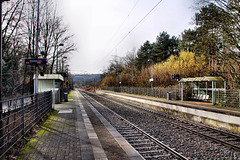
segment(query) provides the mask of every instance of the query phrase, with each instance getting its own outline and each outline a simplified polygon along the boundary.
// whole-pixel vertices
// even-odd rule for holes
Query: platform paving
[[[44,124],[42,128],[33,139],[31,139],[17,159],[42,160],[76,160],[81,159],[85,160],[98,159],[119,159],[118,155],[122,156],[122,159],[141,159],[141,156],[118,134],[102,116],[99,121],[104,122],[101,127],[97,127],[91,122],[85,109],[88,105],[78,91],[73,91],[69,96],[69,102],[64,102],[64,103],[55,105],[55,108],[58,112],[49,117],[49,118]],[[102,115],[93,110],[93,113],[98,114],[98,117]],[[99,130],[104,127],[104,132]],[[110,155],[108,149],[111,149],[111,153]],[[94,110],[92,106],[89,107]]]

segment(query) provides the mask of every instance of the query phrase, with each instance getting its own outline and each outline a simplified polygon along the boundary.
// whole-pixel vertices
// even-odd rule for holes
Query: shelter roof
[[[222,77],[218,77],[208,76],[203,76],[205,77],[201,77],[189,78],[183,78],[178,82],[182,83],[186,83],[190,82],[188,83],[193,82],[208,82],[212,81],[216,82],[219,81],[223,81],[221,82],[225,81]]]
[[[39,74],[38,79],[40,80],[57,80],[64,81],[63,76],[59,74],[44,74],[44,76],[40,76]],[[35,75],[34,78],[35,80]]]

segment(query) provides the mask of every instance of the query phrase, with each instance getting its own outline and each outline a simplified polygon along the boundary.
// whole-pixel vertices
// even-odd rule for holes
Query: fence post
[[[24,135],[25,126],[24,121],[24,98],[22,95],[21,100],[21,128],[22,138]]]

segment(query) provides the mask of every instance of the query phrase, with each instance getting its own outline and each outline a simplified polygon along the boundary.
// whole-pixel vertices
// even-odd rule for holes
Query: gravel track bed
[[[235,151],[216,143],[210,141],[204,138],[176,127],[169,124],[170,123],[161,122],[148,113],[139,112],[138,109],[132,108],[127,108],[123,105],[116,104],[103,98],[96,95],[91,94],[87,93],[99,102],[108,107],[112,110],[148,133],[158,139],[164,143],[169,145],[169,147],[174,148],[178,152],[182,154],[190,159],[240,159],[240,153]],[[119,125],[116,120],[112,122],[112,117],[110,113],[98,105],[93,104],[96,108],[113,126]]]

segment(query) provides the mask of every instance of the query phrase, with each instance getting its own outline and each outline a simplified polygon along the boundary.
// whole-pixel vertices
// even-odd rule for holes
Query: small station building
[[[60,85],[63,80],[64,82],[64,79],[62,75],[58,74],[44,74],[44,76],[40,76],[39,74],[38,79],[38,92],[53,91],[53,93],[56,93],[52,96],[55,98],[55,102],[58,103],[60,103]],[[35,81],[35,76],[34,79]]]

